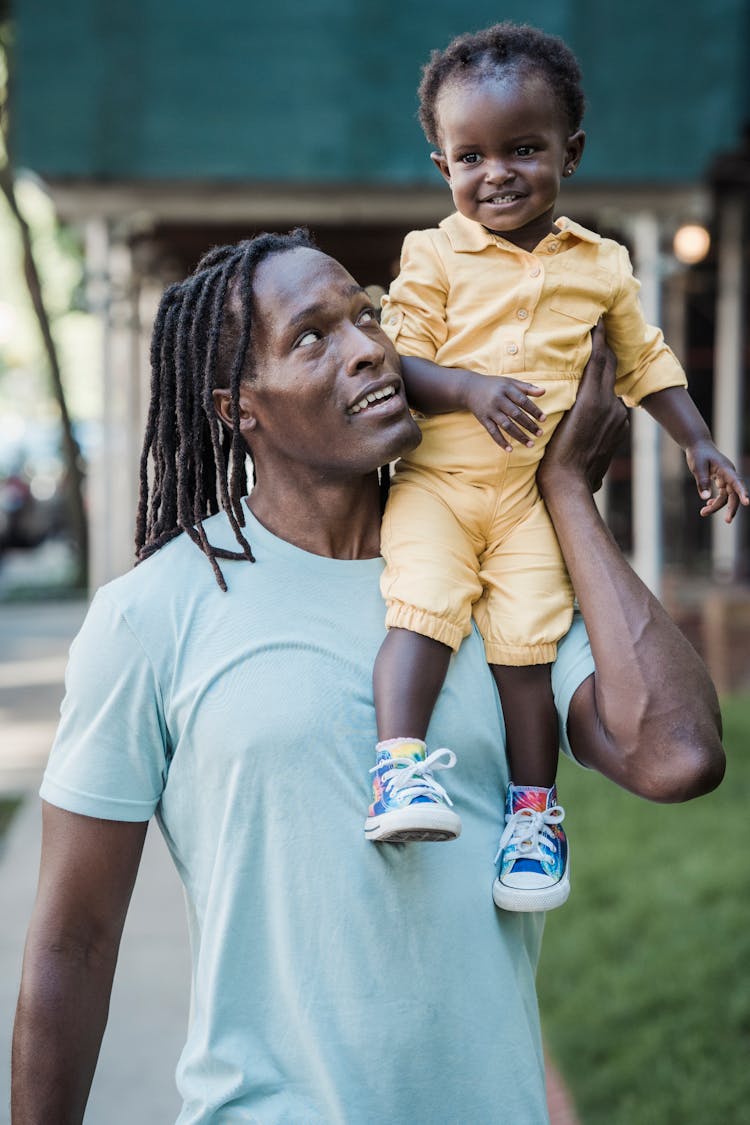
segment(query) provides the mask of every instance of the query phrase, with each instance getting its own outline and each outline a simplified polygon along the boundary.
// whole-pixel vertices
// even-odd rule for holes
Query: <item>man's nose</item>
[[[348,373],[352,375],[365,368],[382,365],[385,357],[385,349],[382,342],[375,338],[370,331],[366,331],[353,324],[349,324],[345,331],[346,366]]]

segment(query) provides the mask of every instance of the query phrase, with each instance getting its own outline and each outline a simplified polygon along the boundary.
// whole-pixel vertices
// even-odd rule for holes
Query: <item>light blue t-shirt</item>
[[[224,562],[229,593],[219,590],[207,560],[184,535],[98,593],[71,652],[61,724],[41,790],[42,798],[74,813],[137,822],[156,814],[185,886],[193,955],[192,1020],[176,1078],[184,1103],[178,1125],[539,1125],[547,1121],[539,1024],[534,980],[543,920],[539,915],[502,913],[492,904],[493,859],[501,830],[507,773],[499,702],[476,629],[454,657],[427,736],[430,750],[446,745],[458,753],[458,766],[442,776],[464,824],[457,842],[378,846],[363,838],[376,736],[371,684],[373,662],[385,633],[379,584],[383,560],[343,561],[311,555],[273,536],[250,516],[247,531],[258,562]],[[554,679],[562,715],[578,685],[594,668],[580,621],[561,644]],[[223,513],[205,522],[212,543],[232,548],[235,542]]]

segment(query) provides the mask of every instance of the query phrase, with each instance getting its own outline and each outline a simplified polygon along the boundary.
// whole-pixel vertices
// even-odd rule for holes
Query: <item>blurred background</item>
[[[474,0],[386,0],[367,8],[345,0],[213,0],[132,0],[126,6],[88,0],[0,0],[0,662],[0,790],[22,794],[35,784],[52,734],[64,651],[91,589],[130,567],[140,444],[149,386],[148,345],[155,307],[165,285],[186,273],[208,247],[263,231],[303,225],[365,285],[389,286],[406,231],[434,224],[453,209],[416,119],[419,67],[454,35],[507,18],[563,36],[581,60],[588,102],[584,164],[562,195],[560,212],[629,245],[648,318],[660,324],[688,372],[690,388],[720,447],[749,475],[750,145],[750,7],[745,0],[635,0],[619,5],[583,0]],[[732,527],[699,519],[697,493],[680,451],[636,410],[629,441],[616,458],[598,501],[619,543],[710,665],[727,714],[730,779],[718,793],[685,810],[657,810],[589,779],[570,778],[582,853],[574,905],[550,918],[541,983],[546,1034],[585,1123],[748,1121],[750,997],[746,971],[750,953],[746,848],[728,859],[719,827],[743,815],[750,778],[750,519],[742,511]],[[585,847],[605,834],[612,848]]]

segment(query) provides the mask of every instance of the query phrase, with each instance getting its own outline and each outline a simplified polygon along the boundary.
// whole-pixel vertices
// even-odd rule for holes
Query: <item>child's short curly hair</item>
[[[440,91],[451,82],[464,80],[471,76],[484,76],[508,67],[522,67],[530,71],[539,70],[546,79],[566,116],[571,134],[581,126],[585,105],[580,67],[573,53],[561,39],[530,26],[504,22],[476,33],[468,33],[455,38],[443,51],[435,50],[424,68],[419,88],[419,117],[428,142],[440,146],[437,107]]]

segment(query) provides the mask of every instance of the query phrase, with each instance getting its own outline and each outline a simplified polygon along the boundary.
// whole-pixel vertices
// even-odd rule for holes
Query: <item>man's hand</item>
[[[567,475],[585,479],[592,491],[598,491],[615,450],[622,440],[628,428],[628,411],[614,393],[616,358],[607,345],[604,325],[600,321],[592,332],[592,352],[584,370],[575,404],[562,420],[546,449],[537,473],[537,480],[542,495],[553,483],[557,484]]]
[[[465,396],[466,406],[482,424],[496,443],[508,452],[512,452],[511,439],[528,447],[532,447],[534,443],[530,435],[539,436],[543,432],[537,423],[546,419],[545,413],[529,398],[544,396],[544,389],[523,381],[500,376],[489,376],[474,372],[466,372]]]
[[[726,507],[725,522],[731,523],[740,505],[749,506],[750,498],[745,482],[739,476],[733,463],[719,451],[713,441],[701,440],[686,447],[685,454],[688,466],[694,478],[701,499],[707,501],[699,512],[702,517],[709,516]],[[717,493],[712,497],[712,483]]]

